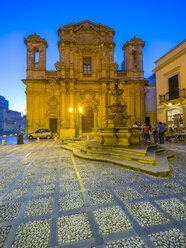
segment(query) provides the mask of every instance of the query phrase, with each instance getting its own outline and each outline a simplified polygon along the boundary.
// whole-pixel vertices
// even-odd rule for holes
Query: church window
[[[37,67],[38,67],[39,63],[39,51],[35,51],[34,58],[34,66]]]
[[[87,58],[83,58],[83,72],[88,73],[92,72],[91,71],[91,58],[89,57],[85,57]]]

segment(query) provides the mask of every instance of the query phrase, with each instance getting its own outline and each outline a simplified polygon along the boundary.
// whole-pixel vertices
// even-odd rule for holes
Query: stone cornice
[[[172,58],[167,59],[165,62],[158,66],[154,69],[153,68],[153,72],[157,72],[158,71],[165,66],[174,60],[186,53],[186,48],[185,48],[179,52],[171,57]],[[156,60],[155,64],[157,62]]]
[[[46,45],[47,48],[48,46],[48,45],[45,39],[40,37],[40,36],[35,33],[32,35],[30,35],[26,38],[24,38],[24,42],[27,46],[28,43],[42,43]]]
[[[110,31],[114,36],[115,32],[114,29],[111,28],[102,24],[97,24],[92,22],[88,20],[83,21],[78,23],[73,23],[63,26],[58,29],[58,33],[59,37],[61,33],[63,31],[71,31],[69,30],[76,32],[81,29],[86,30],[91,30],[91,29],[97,32],[102,32],[100,31],[106,32],[104,31],[108,32]]]
[[[145,43],[142,39],[138,38],[137,39],[135,35],[134,38],[133,38],[129,41],[126,42],[122,48],[124,50],[127,46],[131,45],[132,46],[137,46],[142,45],[143,48],[145,44]]]

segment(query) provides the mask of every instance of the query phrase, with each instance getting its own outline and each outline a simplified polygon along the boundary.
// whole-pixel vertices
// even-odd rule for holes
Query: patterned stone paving
[[[149,235],[150,239],[151,239],[155,246],[161,248],[161,247],[170,248],[185,248],[186,240],[186,235],[182,233],[179,229],[174,228],[166,231],[156,232],[158,233],[153,233]]]
[[[7,221],[11,220],[16,219],[17,215],[18,216],[20,209],[22,205],[22,202],[16,202],[12,203],[0,204],[0,221]]]
[[[58,244],[71,243],[73,243],[82,240],[90,239],[92,237],[92,233],[90,227],[89,220],[88,222],[88,217],[86,213],[81,213],[79,214],[70,215],[66,216],[62,216],[58,218]]]
[[[124,247],[137,248],[143,248],[148,247],[144,244],[143,240],[142,240],[138,237],[133,237],[125,239],[124,239],[111,242],[107,243],[106,243],[105,247],[108,248],[116,248],[116,247],[120,248]]]
[[[108,190],[104,189],[98,189],[96,190],[88,191],[88,196],[89,194],[90,201],[92,205],[99,205],[108,203],[113,202],[114,202],[114,200],[112,196],[109,192]]]
[[[84,202],[82,198],[81,193],[77,193],[73,192],[74,193],[64,194],[59,197],[59,211],[66,211],[68,210],[80,208],[84,206]]]
[[[38,221],[32,221],[20,224],[17,231],[13,244],[11,247],[15,248],[20,247],[48,247],[50,234],[50,220],[40,220]]]
[[[49,198],[42,198],[31,200],[29,201],[24,214],[25,217],[28,217],[40,215],[51,213],[53,204],[53,200],[52,197],[47,197]]]
[[[126,204],[127,207],[132,214],[135,219],[137,220],[140,225],[144,227],[146,226],[150,226],[158,224],[163,224],[168,222],[170,221],[154,207],[151,203],[147,202],[139,202],[141,203],[131,204]]]
[[[94,215],[97,222],[98,223],[101,234],[109,234],[115,232],[119,232],[129,230],[133,228],[130,222],[122,210],[119,206],[114,206],[112,207],[99,209],[95,211],[94,210]]]
[[[114,190],[122,201],[126,201],[134,199],[143,197],[142,195],[137,192],[137,190],[131,187],[127,186],[123,187],[119,187],[114,189]]]
[[[16,145],[0,146],[0,247],[22,247],[78,248],[124,248],[136,248],[140,247],[149,248],[154,247],[180,248],[185,247],[186,239],[186,218],[185,214],[186,190],[186,171],[184,167],[186,159],[185,145],[170,144],[164,146],[169,150],[175,152],[177,156],[171,162],[173,166],[173,172],[171,177],[162,179],[125,169],[106,163],[83,160],[72,156],[71,152],[61,149],[60,143],[56,143],[52,140],[43,140],[38,143],[33,141],[22,146]]]
[[[174,218],[177,220],[186,220],[186,208],[185,204],[178,199],[176,198],[171,198],[169,199],[159,200],[155,201],[166,211]]]
[[[10,230],[10,226],[3,226],[5,227],[0,227],[0,235],[1,233],[0,238],[0,247],[3,247],[3,245],[5,241]]]

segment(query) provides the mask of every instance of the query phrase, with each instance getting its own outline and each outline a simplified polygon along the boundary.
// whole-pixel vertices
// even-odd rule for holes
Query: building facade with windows
[[[157,101],[157,117],[158,121],[163,121],[161,122],[166,123],[171,127],[186,127],[186,39],[179,44],[155,62],[156,68],[152,71],[156,72]]]
[[[9,109],[9,101],[4,98],[6,97],[0,96],[0,135],[8,133],[13,132],[25,131],[26,127],[26,116],[25,118],[21,117],[21,112],[10,110]]]
[[[7,109],[8,111],[9,107],[9,103],[8,100],[4,99],[6,98],[2,96],[0,96],[0,109]]]
[[[75,136],[90,132],[98,127],[107,127],[107,107],[113,103],[114,99],[112,92],[117,82],[119,88],[125,89],[121,99],[128,104],[128,114],[132,116],[129,122],[129,127],[136,121],[143,122],[145,117],[145,104],[144,100],[146,79],[144,81],[143,62],[143,47],[146,43],[140,39],[135,37],[125,43],[123,47],[124,53],[124,71],[117,71],[118,64],[114,62],[114,51],[115,43],[113,39],[115,31],[111,28],[101,24],[96,24],[89,21],[83,21],[77,24],[73,23],[62,27],[58,30],[59,39],[58,43],[59,55],[59,61],[55,63],[56,71],[50,71],[46,70],[46,49],[48,46],[47,41],[36,34],[28,36],[25,40],[27,48],[27,77],[23,81],[26,86],[27,104],[27,133],[44,128],[49,129],[62,137]]]

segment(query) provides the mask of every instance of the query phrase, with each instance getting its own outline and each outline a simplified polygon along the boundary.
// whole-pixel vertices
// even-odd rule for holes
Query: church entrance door
[[[50,118],[50,131],[54,133],[57,133],[57,119],[56,118],[52,118],[51,120]]]
[[[87,106],[84,110],[84,112],[82,116],[82,131],[83,133],[92,132],[92,128],[94,128],[94,114],[92,108],[88,107]]]

